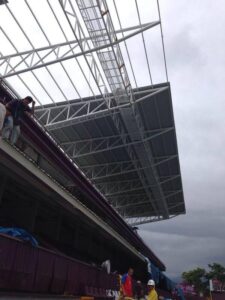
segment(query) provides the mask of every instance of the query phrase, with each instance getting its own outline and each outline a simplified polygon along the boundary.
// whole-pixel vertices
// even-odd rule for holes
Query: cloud
[[[224,117],[225,105],[224,97],[225,93],[225,74],[224,70],[225,56],[225,37],[223,33],[225,7],[223,0],[212,4],[212,1],[204,1],[204,5],[201,1],[174,1],[172,6],[169,2],[161,0],[161,5],[169,75],[172,88],[172,94],[183,183],[187,214],[168,221],[144,225],[140,226],[140,233],[146,242],[166,265],[168,274],[174,278],[178,276],[184,271],[200,266],[206,267],[208,263],[219,262],[225,265],[225,241],[224,236],[225,220],[224,216],[225,206],[225,140],[224,135],[225,121]]]
[[[155,232],[150,232],[147,230],[142,230],[139,232],[149,246],[163,261],[167,267],[167,274],[172,278],[176,278],[181,276],[182,272],[198,267],[207,267],[207,264],[213,262],[217,262],[225,264],[224,250],[225,248],[225,242],[224,238],[220,238],[211,236],[208,237],[204,235],[202,236],[198,236],[193,234],[193,236],[189,233],[184,232],[184,236],[179,231],[176,235],[175,233]]]

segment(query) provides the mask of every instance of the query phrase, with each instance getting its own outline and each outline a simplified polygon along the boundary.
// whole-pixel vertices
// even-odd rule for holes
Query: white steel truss
[[[102,45],[110,45],[106,49],[97,51],[97,54],[102,67],[110,87],[112,91],[116,91],[119,88],[125,87],[126,94],[127,92],[128,94],[131,87],[126,68],[124,63],[122,54],[120,48],[118,44],[114,44],[117,39],[114,28],[109,11],[106,1],[99,0],[97,1],[95,0],[91,1],[75,0],[79,8],[85,24],[92,41],[95,47],[98,47]],[[103,40],[99,35],[102,33],[107,33]]]
[[[81,168],[90,180],[97,182],[103,180],[105,181],[108,177],[110,181],[114,177],[131,173],[136,172],[137,170],[131,161],[126,161],[128,162],[109,163],[101,165],[97,165],[81,166]],[[172,155],[170,156],[153,157],[153,164],[154,166],[158,166],[170,160],[178,158],[177,157],[177,155]],[[180,177],[180,174],[175,174],[177,175],[173,175],[164,177],[158,177],[161,184]],[[147,166],[140,169],[144,169],[149,168],[149,166]]]
[[[166,177],[168,178],[167,179],[163,179],[163,181],[159,176],[160,183],[161,185],[174,180],[178,178],[180,178],[180,174],[177,175],[171,176]],[[112,183],[113,184],[118,181],[113,180],[112,182],[112,180],[104,181],[97,179],[99,180],[95,180],[95,183],[96,185],[101,184],[101,185],[106,184]],[[135,179],[131,179],[127,180],[127,179],[125,180],[119,180],[118,182],[122,183],[125,182],[132,181]],[[107,179],[107,177],[102,177],[102,179]]]
[[[127,194],[125,195],[112,195],[108,197],[109,201],[109,203],[113,205],[114,206],[127,205],[131,203],[142,202],[146,200],[150,201],[149,200],[147,197],[145,192],[140,192],[129,195]]]
[[[153,89],[146,95],[140,98],[135,102],[131,104],[130,101],[126,101],[126,102],[120,105],[115,103],[115,98],[110,95],[105,95],[104,97],[90,100],[82,101],[75,101],[68,104],[64,104],[60,105],[43,108],[37,108],[36,112],[36,116],[41,123],[50,131],[62,128],[67,127],[90,120],[97,118],[101,118],[105,116],[112,116],[112,114],[118,113],[118,109],[123,109],[130,106],[135,105],[135,103],[139,103],[142,101],[147,101],[156,95],[168,89],[168,87],[159,88]]]
[[[129,226],[135,227],[139,225],[142,225],[143,224],[155,222],[162,221],[164,220],[164,217],[161,215],[157,216],[155,216],[141,217],[131,218],[127,219],[127,222],[131,225]],[[170,216],[170,218],[173,218],[173,216]]]
[[[124,102],[122,98],[126,93],[128,101],[133,102],[134,98],[126,69],[119,45],[116,44],[103,51],[97,51],[98,57],[110,87],[115,97],[116,103]],[[87,29],[92,39],[94,46],[97,47],[102,44],[107,44],[105,37],[103,41],[97,37],[101,32],[107,32],[109,44],[117,39],[106,1],[80,1],[76,1]],[[149,184],[145,173],[139,170],[143,163],[141,162],[135,165],[141,181],[149,197],[151,193],[149,189],[150,184]],[[137,113],[137,110],[133,109],[133,120],[138,123],[136,127],[139,132],[140,139],[142,138],[141,129],[142,131],[141,121]],[[124,127],[117,115],[113,115],[113,120],[120,134],[123,135],[125,131]],[[163,198],[163,193],[159,187],[152,191],[160,194],[164,208],[164,215],[167,219],[169,216],[165,201]],[[137,156],[137,153],[133,144],[128,146],[128,154],[132,160],[136,160]],[[144,145],[146,145],[142,148],[149,152],[149,149],[145,141],[141,140]],[[154,209],[157,213],[158,208],[155,205]],[[90,9],[92,12],[90,15]],[[113,68],[113,72],[109,72],[112,70]],[[122,117],[124,119],[123,114]]]
[[[61,144],[67,153],[73,158],[78,158],[87,156],[92,155],[106,151],[110,151],[116,149],[126,147],[132,145],[142,144],[143,143],[151,140],[161,135],[174,130],[174,127],[165,129],[159,130],[158,134],[151,131],[146,131],[145,134],[146,136],[142,140],[130,141],[130,136],[127,134],[115,136],[105,137],[94,138],[89,140],[74,141],[63,143]],[[152,133],[149,137],[148,135]]]
[[[114,194],[119,192],[120,193],[133,191],[134,190],[143,189],[142,182],[141,184],[140,180],[131,180],[129,181],[115,182],[105,183],[104,185],[102,184],[97,184],[97,187],[106,195]]]
[[[147,216],[142,217],[140,216],[133,218],[127,218],[127,222],[131,225],[129,226],[135,227],[139,225],[155,222],[162,221],[164,220],[164,217],[161,215],[157,216],[149,216],[145,217]],[[170,219],[172,219],[176,217],[178,215],[176,214],[171,214],[170,217]]]
[[[115,29],[106,0],[58,0],[64,16],[73,34],[69,40],[49,0],[46,1],[65,39],[62,43],[52,44],[37,17],[32,9],[28,0],[23,0],[47,42],[47,46],[38,48],[33,44],[20,23],[10,9],[10,5],[6,4],[7,9],[22,32],[31,49],[26,51],[19,51],[1,26],[0,30],[16,52],[10,55],[0,54],[0,78],[4,79],[16,76],[35,98],[35,96],[21,75],[26,72],[30,72],[54,104],[44,107],[41,100],[37,99],[40,105],[36,110],[36,117],[56,138],[58,131],[65,137],[64,141],[58,141],[65,152],[79,164],[81,160],[81,168],[86,175],[113,204],[120,214],[128,219],[128,223],[139,224],[160,220],[171,217],[170,206],[167,202],[167,198],[174,196],[181,191],[163,191],[162,184],[171,182],[180,177],[180,173],[169,176],[159,176],[158,171],[163,164],[179,158],[177,154],[172,155],[158,156],[153,155],[150,141],[176,129],[173,127],[147,131],[141,116],[138,103],[154,100],[157,95],[169,89],[169,85],[161,88],[153,87],[147,91],[139,91],[137,84],[126,41],[136,35],[141,35],[144,48],[146,61],[151,85],[153,82],[147,50],[143,32],[155,26],[160,26],[166,75],[168,81],[159,5],[157,0],[159,21],[142,24],[137,0],[135,1],[139,24],[128,28],[123,28],[120,21],[118,11],[114,0],[113,0],[120,27],[119,31]],[[118,134],[111,136],[100,136],[95,138],[74,140],[69,139],[62,129],[69,127],[75,132],[73,125],[84,123],[99,118],[112,119]],[[63,62],[70,59],[76,61],[83,75],[92,95],[88,98],[82,98],[79,93],[74,82],[65,68]],[[94,155],[112,150],[125,148],[130,160],[126,162],[121,162],[92,165],[82,165],[86,158],[96,159]],[[48,66],[59,63],[80,99],[69,100]],[[57,104],[54,98],[34,71],[42,68],[46,70],[65,99],[63,103]],[[120,47],[121,43],[124,43],[137,90],[133,90]],[[134,172],[138,175],[137,180],[130,179],[125,182],[112,182],[116,176],[129,175]],[[79,62],[78,57],[84,58],[89,70],[92,81],[97,86],[92,88],[91,80],[84,72]],[[145,205],[146,200],[146,206],[151,207],[151,212],[156,216],[141,217],[141,206],[139,210],[136,206]],[[128,212],[128,207],[130,212],[137,212],[140,218],[130,220]],[[141,202],[132,205],[133,198]],[[86,31],[80,19],[80,14],[86,27]],[[122,198],[128,201],[124,206]],[[134,194],[127,197],[129,192]],[[96,87],[99,92],[94,91]],[[144,96],[140,97],[143,92]]]
[[[120,195],[126,192],[126,193],[129,192],[143,191],[144,189],[144,187],[142,186],[138,187],[133,187],[133,188],[129,190],[130,189],[125,190],[127,189],[123,189],[116,191],[114,191],[107,193],[106,194],[107,197],[118,195]],[[164,197],[164,199],[166,199],[170,197],[172,197],[180,193],[182,193],[182,190],[178,190],[174,191],[166,191]],[[155,197],[153,203],[158,203],[162,200],[161,198],[155,199]],[[149,186],[148,187],[152,188],[155,186]],[[150,197],[149,199],[151,199]]]
[[[132,207],[131,208],[142,205],[146,205],[145,206],[150,204],[149,199],[144,200],[146,201],[141,200],[143,201],[137,201],[133,203],[131,202],[124,205],[119,205],[117,206],[116,204],[115,208],[118,210],[122,210],[121,209],[123,210],[127,208],[128,208]]]
[[[137,192],[130,194],[124,194],[126,195],[120,194],[112,194],[108,196],[109,202],[113,205],[117,206],[122,205],[127,205],[134,202],[141,202],[147,199],[148,199],[145,192],[144,191],[140,191],[138,190]],[[166,196],[167,199],[171,197],[175,196],[181,193],[183,191],[179,190],[174,190],[176,191],[168,191],[168,193]],[[156,202],[160,199],[152,199],[152,202]]]
[[[118,210],[126,210],[125,214],[129,209],[129,215],[131,215],[131,211],[136,212],[137,207],[139,206],[143,206],[150,211],[151,211],[151,206],[149,209],[149,205],[151,205],[151,203],[148,198],[147,200],[142,199],[141,201],[136,201],[132,203],[132,202],[122,205],[119,204],[114,207]],[[183,202],[179,203],[173,204],[172,205],[168,205],[169,210],[173,209],[181,205],[183,205]],[[154,212],[153,210],[152,212]]]
[[[159,20],[158,22],[154,22],[144,25],[136,26],[124,29],[123,33],[124,32],[135,29],[133,28],[141,28],[134,32],[120,39],[115,40],[113,43],[105,44],[101,46],[97,47],[90,48],[87,50],[90,37],[86,37],[79,40],[74,40],[44,47],[31,49],[31,50],[20,52],[9,55],[0,55],[0,61],[1,79],[10,77],[33,70],[37,69],[78,57],[102,50],[111,46],[116,45],[138,34],[155,26],[160,24]],[[80,46],[83,49],[80,52]],[[101,38],[103,36],[98,36]]]

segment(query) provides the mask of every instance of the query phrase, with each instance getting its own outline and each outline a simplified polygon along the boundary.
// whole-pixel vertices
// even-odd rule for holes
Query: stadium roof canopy
[[[158,1],[108,0],[50,0],[9,0],[0,2],[0,37],[1,43],[0,70],[1,78],[13,87],[19,96],[32,95],[40,105],[36,110],[36,117],[46,128],[66,152],[119,213],[132,225],[167,219],[185,213],[185,209],[179,163],[170,87],[168,80],[162,31],[160,12]],[[75,188],[72,182],[67,182],[68,188]]]

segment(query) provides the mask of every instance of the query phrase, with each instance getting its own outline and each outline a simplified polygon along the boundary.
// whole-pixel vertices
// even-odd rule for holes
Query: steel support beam
[[[106,48],[103,52],[100,49],[96,52],[100,61],[102,68],[107,79],[109,85],[115,96],[117,105],[121,104],[117,101],[126,93],[128,97],[127,101],[133,102],[134,98],[131,93],[132,89],[131,88],[130,83],[125,66],[121,52],[118,44],[114,45],[113,44],[117,39],[111,18],[109,14],[102,14],[102,10],[108,12],[107,6],[106,2],[99,1],[95,13],[94,11],[91,18],[88,13],[86,4],[82,1],[76,1],[79,8],[88,32],[91,36],[93,45],[97,47],[102,44],[102,40],[96,39],[95,34],[100,34],[103,32],[107,32],[108,36],[108,40],[111,45],[111,50]],[[112,118],[120,134],[126,133],[124,125],[115,113],[114,115],[113,113]],[[70,3],[69,4],[69,8],[72,9],[72,19],[74,16],[75,12],[71,3],[71,0],[64,2],[60,1],[63,9],[67,17],[69,22],[69,15],[71,15],[71,11],[69,12],[66,8],[66,4]],[[128,154],[132,160],[137,159],[136,151],[132,145],[128,145],[127,150]],[[138,171],[139,176],[142,182],[145,187],[146,192],[150,195],[150,191],[147,186],[146,177],[142,171]],[[93,23],[92,24],[93,19],[96,14],[100,17],[102,23],[100,22],[94,23],[99,25],[99,28],[96,29],[92,27]],[[108,70],[112,68],[112,64],[114,69],[115,67],[114,74],[116,77]],[[158,210],[157,206],[153,206],[156,213],[156,215]],[[118,89],[122,88],[122,93],[120,92],[118,98]],[[111,58],[110,62],[107,61],[106,55]],[[139,164],[135,164],[136,168],[142,167]],[[108,43],[107,42],[103,42],[103,45]],[[93,29],[95,32],[93,35]]]
[[[77,5],[83,18],[85,24],[92,41],[93,45],[96,47],[106,44],[111,45],[103,51],[100,48],[97,52],[98,58],[100,62],[105,75],[107,79],[109,85],[112,91],[115,91],[116,89],[124,87],[124,91],[128,94],[131,88],[130,83],[125,65],[123,59],[119,44],[114,44],[117,39],[112,21],[106,1],[102,1],[100,0],[96,2],[96,5],[90,6],[83,0],[76,0]],[[106,35],[103,40],[102,37],[98,37],[103,31]],[[113,73],[108,70],[113,66],[114,70]]]
[[[183,206],[185,204],[182,202],[178,203],[175,204],[170,206],[169,204],[169,210],[171,210],[180,206]]]
[[[147,196],[145,192],[141,192],[143,193],[132,194],[130,195],[126,195],[120,194],[122,195],[116,194],[112,195],[107,197],[114,208],[119,208],[136,206],[137,205],[153,203],[159,201],[154,199],[153,199],[150,201]],[[173,209],[180,206],[181,205],[183,205],[183,202],[178,203],[172,204],[168,203],[168,206],[169,210]],[[169,198],[178,194],[182,191],[180,190],[171,192],[169,193],[171,194],[164,196],[169,199]]]
[[[126,134],[119,136],[118,135],[114,136],[107,137],[95,138],[88,140],[69,142],[63,143],[61,144],[64,149],[67,153],[69,155],[73,158],[78,158],[96,154],[101,152],[110,151],[121,148],[131,145],[135,145],[140,144],[144,142],[149,141],[163,134],[165,134],[175,129],[173,127],[165,129],[159,129],[157,134],[150,131],[146,131],[145,136],[142,140],[130,141],[130,135]]]
[[[86,43],[89,41],[84,38],[80,40],[75,40],[46,47],[39,48],[32,50],[26,51],[4,56],[5,55],[0,55],[0,63],[1,77],[2,79],[10,77],[33,70],[48,66],[53,64],[61,62],[81,56],[96,52],[118,44],[138,34],[155,26],[160,24],[160,22],[154,22],[150,24],[145,26],[131,34],[129,34],[125,37],[118,39],[114,43],[105,44],[104,46],[96,47],[83,51],[79,51],[79,45],[83,44],[82,45],[83,49],[87,47]],[[29,67],[24,67],[24,63],[28,63]],[[52,55],[55,55],[54,59],[52,59]],[[76,53],[72,53],[77,50],[78,50]]]
[[[132,103],[135,99],[133,95],[127,72],[119,45],[112,45],[111,48],[107,49],[103,52],[97,50],[97,54],[106,77],[109,85],[114,94],[117,105],[119,105],[127,100]],[[115,34],[115,30],[113,24],[106,1],[100,0],[95,3],[97,4],[90,7],[84,0],[76,0],[88,32],[92,38],[92,41],[95,47],[102,43],[112,42],[117,39]],[[143,130],[143,126],[139,126],[141,122],[137,120],[137,112],[131,106],[130,110],[133,114],[129,121],[137,123],[137,125],[135,129],[139,131],[139,135],[134,135],[129,132],[132,143],[127,148],[127,152],[132,160],[140,159],[135,165],[140,179],[146,192],[150,199],[151,192],[148,186],[156,182],[157,184],[157,173],[153,166],[153,172],[151,172],[151,176],[146,175],[146,171],[138,170],[143,167],[146,163],[139,158],[139,153],[140,147],[145,153],[145,157],[149,156],[149,147],[146,147],[147,141],[141,143],[136,145],[135,141],[143,139],[141,132]],[[113,120],[121,136],[129,127],[126,118],[123,114],[124,110],[119,110],[123,121],[122,123],[121,120],[117,115],[113,116]],[[164,216],[168,218],[168,211],[163,195],[161,188],[159,187],[153,189],[153,194],[159,194],[162,199],[160,206],[163,206],[164,212]],[[107,32],[108,38],[107,42],[95,37],[95,33],[97,34],[103,32]],[[114,73],[109,72],[108,58],[110,58],[110,65],[113,65],[115,69]],[[154,208],[157,215],[159,208],[156,204]],[[126,144],[126,141],[122,142]]]
[[[124,190],[125,192],[143,188],[141,183],[140,180],[126,180],[128,181],[117,182],[113,182],[101,184],[96,184],[96,185],[100,191],[104,193],[106,196],[110,194],[114,194],[120,192],[121,194]]]
[[[57,52],[62,52],[59,50],[62,50],[61,47],[68,46],[72,46],[76,48],[80,43],[84,43],[91,40],[90,36],[85,36],[84,38],[77,41],[78,40],[73,40],[43,47],[36,48],[29,50],[16,53],[8,54],[10,55],[5,55],[1,54],[0,57],[0,66],[4,64],[7,60],[14,58],[26,55],[30,57],[31,61],[32,60],[32,56],[39,52],[50,50],[51,51],[57,50]],[[135,26],[124,28],[120,30],[116,30],[115,32],[116,34],[121,33],[127,32],[128,31],[132,31],[138,29],[142,29],[151,26],[155,26],[161,24],[159,23],[161,22],[157,21],[155,22],[147,23]],[[102,38],[103,36],[107,36],[107,33],[100,33],[102,34],[96,37],[98,38]],[[23,60],[26,60],[25,56]]]
[[[124,193],[128,193],[129,191],[129,193],[139,191],[144,191],[146,186],[144,187],[143,185],[139,187],[135,187],[131,189],[130,188],[124,189],[114,192],[105,193],[105,197],[107,198],[111,196],[113,196],[120,195]],[[147,186],[148,188],[152,188],[152,186]]]
[[[94,184],[97,186],[103,185],[105,186],[112,185],[116,186],[116,185],[120,186],[124,184],[129,184],[133,185],[133,184],[135,185],[140,183],[140,181],[137,177],[136,179],[129,179],[121,180],[101,182]],[[67,187],[75,186],[75,185],[71,183],[72,184],[68,184]]]
[[[135,208],[136,206],[145,205],[149,205],[154,201],[149,201],[149,199],[148,199],[144,201],[138,201],[134,203],[130,203],[123,205],[119,205],[114,207],[115,209],[120,210],[127,209],[125,208],[130,207]]]
[[[94,138],[82,139],[73,141],[65,142],[61,142],[61,145],[64,146],[71,146],[71,144],[75,146],[81,146],[88,145],[91,143],[97,144],[101,143],[100,144],[104,141],[109,142],[109,143],[115,140],[117,140],[121,141],[122,138],[129,138],[129,134],[118,135],[114,134],[116,135],[107,136],[93,137]],[[153,135],[159,134],[173,130],[174,130],[174,127],[165,127],[167,128],[162,128],[150,130],[143,131],[144,138],[152,137],[150,136]]]
[[[66,46],[71,46],[76,47],[80,44],[92,39],[90,37],[86,36],[86,37],[80,40],[72,40],[67,42],[59,43],[53,45],[42,47],[37,48],[8,55],[5,55],[1,54],[0,59],[0,66],[4,64],[6,60],[26,55],[30,57],[31,61],[32,60],[32,56],[39,52],[50,50],[51,51],[57,50],[57,52],[62,52],[59,50],[63,50],[60,48]],[[122,29],[115,32],[116,34],[134,30],[138,29],[142,29],[151,26],[155,26],[160,24],[160,22],[150,22],[152,23],[147,23]],[[102,35],[96,36],[102,38],[100,37],[107,36],[107,34],[105,33],[100,34]],[[24,60],[26,59],[24,56]],[[45,54],[48,55],[50,54]]]
[[[165,219],[161,216],[157,217],[158,216],[154,217],[150,216],[151,217],[141,217],[131,218],[127,218],[127,222],[130,226],[134,226],[134,227],[136,226],[145,224],[153,222],[162,221]],[[169,215],[169,219],[172,219],[180,215],[180,213],[176,214],[171,214]]]
[[[114,118],[115,114],[118,114],[120,109],[124,110],[123,109],[132,105],[135,105],[135,102],[131,104],[129,100],[122,104],[115,103],[115,99],[116,98],[109,94],[101,98],[94,99],[90,100],[80,101],[74,101],[68,104],[66,104],[36,109],[35,114],[36,118],[50,131],[62,128],[67,127],[90,120],[107,116]],[[168,87],[163,87],[161,88],[157,88],[150,90],[148,94],[144,96],[137,100],[138,102],[150,100],[156,95],[168,89]]]
[[[123,203],[124,205],[124,203],[126,204],[130,202],[126,202],[130,199],[132,200],[130,201],[136,201],[134,200],[139,199],[143,200],[146,196],[147,197],[146,193],[144,192],[138,192],[140,193],[135,193],[131,195],[112,195],[107,198],[112,205],[115,205],[116,202],[118,202],[122,204]]]
[[[165,219],[161,216],[152,216],[148,217],[142,217],[132,218],[128,218],[126,219],[128,224],[131,226],[135,226],[134,227],[139,225],[155,222],[162,221]],[[170,216],[169,215],[169,219],[173,218]],[[172,216],[174,217],[176,216]]]
[[[110,178],[131,173],[137,172],[137,170],[131,161],[129,161],[125,163],[124,162],[112,164],[97,165],[81,166],[80,167],[89,179],[96,182]],[[160,165],[159,164],[159,158],[161,163],[161,164],[168,161],[168,159],[173,160],[171,159],[177,158],[177,154],[172,156],[153,157],[153,161],[157,161],[153,164],[156,166]],[[176,174],[174,175],[170,175],[162,177],[159,177],[159,182],[164,183],[168,181],[173,180],[181,176],[180,174]],[[148,166],[138,169],[138,170],[142,170],[150,167]]]
[[[136,182],[139,182],[140,184],[140,180],[136,179],[131,179],[129,180],[110,181],[102,181],[94,183],[100,190],[103,186],[103,190],[108,190],[111,188],[107,188],[105,187],[112,186],[116,186],[114,185],[122,186],[120,185],[124,186],[128,183],[132,184]],[[181,175],[177,175],[175,176],[171,176],[170,178],[160,181],[161,186],[162,185],[166,183],[174,180],[181,177],[179,176]],[[168,191],[164,190],[164,194],[165,193]],[[151,186],[154,187],[156,186]]]
[[[129,132],[132,144],[128,145],[127,154],[134,160],[139,157],[139,162],[134,166],[138,169],[145,166],[147,159],[151,154],[149,143],[143,139],[143,123],[140,117],[138,110],[133,107],[128,108],[124,110],[119,110],[123,121],[122,125],[118,116],[113,117],[114,122],[117,127],[120,134],[123,134],[125,128],[131,130]],[[109,73],[105,54],[98,50],[97,54],[109,84],[114,94],[117,104],[125,103],[127,95],[127,100],[133,102],[135,99],[132,93],[128,76],[119,45],[117,45],[106,50],[107,57],[110,57],[110,64],[114,65],[117,68],[114,74]],[[87,29],[92,39],[93,44],[96,46],[102,43],[102,41],[96,38],[93,32],[93,29],[95,33],[102,32],[108,32],[108,41],[111,42],[116,39],[115,30],[113,24],[106,1],[101,0],[97,1],[95,6],[87,7],[87,3],[82,0],[76,0]],[[152,166],[152,170],[146,171],[137,171],[144,188],[149,196],[150,198],[151,192],[148,186],[157,183],[157,170]],[[163,197],[163,193],[160,187],[153,189],[153,193],[162,199],[160,204],[163,208],[165,217],[168,217],[168,211],[166,203]],[[136,145],[136,140],[142,140],[142,143]],[[101,22],[94,22],[95,18],[101,19]],[[133,134],[133,131],[139,131],[139,135]],[[155,206],[156,215],[159,207]],[[144,154],[145,159],[140,159]],[[137,125],[135,126],[129,126],[129,124]],[[93,24],[95,24],[95,28],[93,28]],[[147,175],[151,172],[151,176]],[[139,153],[142,153],[140,158]],[[92,13],[90,14],[90,9]]]
[[[121,195],[122,194],[126,192],[126,193],[128,192],[132,192],[144,190],[144,189],[143,185],[142,187],[137,187],[129,190],[128,188],[126,191],[126,189],[115,192],[110,193],[106,194],[105,193],[106,198],[113,196]],[[166,199],[176,195],[182,193],[182,190],[179,190],[175,191],[168,191],[171,192],[167,195],[164,195],[164,199]],[[154,197],[154,202],[157,203],[155,202],[160,201],[162,200],[161,198],[155,199]],[[154,186],[147,186],[151,188]]]

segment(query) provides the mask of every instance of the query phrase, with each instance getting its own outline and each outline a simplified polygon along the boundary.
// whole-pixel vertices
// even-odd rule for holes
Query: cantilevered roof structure
[[[0,32],[1,44],[0,69],[1,79],[11,85],[17,94],[22,97],[29,94],[35,98],[39,104],[36,110],[35,116],[57,142],[59,146],[74,162],[103,196],[127,222],[133,226],[144,223],[168,219],[185,213],[185,208],[172,105],[171,92],[167,71],[159,4],[157,0],[150,5],[146,0],[146,5],[137,0],[121,1],[117,0],[65,0],[53,1],[12,0],[0,6]],[[76,193],[76,185],[68,180],[66,187]],[[149,58],[152,48],[154,53],[152,62]],[[155,47],[150,47],[149,40]],[[155,19],[149,20],[149,15]],[[148,21],[143,23],[142,18]]]

